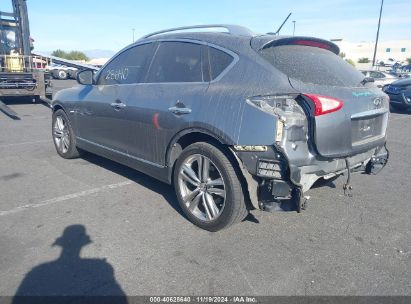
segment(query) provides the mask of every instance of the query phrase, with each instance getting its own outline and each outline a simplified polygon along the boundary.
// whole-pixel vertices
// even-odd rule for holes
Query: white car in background
[[[377,87],[382,88],[386,85],[388,85],[395,81],[399,79],[398,77],[385,72],[372,70],[361,70],[361,71],[366,77],[370,77],[374,79],[374,82]]]
[[[379,60],[377,61],[377,65],[384,67],[391,67],[397,64],[401,64],[401,62],[393,58],[386,58],[388,59]]]

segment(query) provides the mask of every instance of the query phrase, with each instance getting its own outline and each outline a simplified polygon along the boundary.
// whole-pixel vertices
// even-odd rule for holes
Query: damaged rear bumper
[[[389,153],[385,145],[346,158],[330,159],[319,159],[311,155],[307,159],[307,164],[296,164],[273,146],[267,147],[266,151],[238,151],[232,147],[232,149],[246,180],[252,204],[256,208],[264,209],[264,205],[273,202],[280,202],[292,201],[297,210],[301,208],[304,193],[310,189],[318,179],[331,180],[348,173],[361,172],[369,174],[376,174],[382,170],[388,162]]]
[[[308,191],[318,179],[322,178],[328,180],[347,173],[348,169],[352,172],[364,172],[370,174],[376,174],[381,171],[388,161],[389,153],[385,146],[382,146],[377,148],[358,154],[349,157],[330,160],[318,160],[313,164],[305,166],[297,166],[290,163],[290,180],[297,186],[302,188],[303,192]],[[349,165],[347,166],[347,161]]]

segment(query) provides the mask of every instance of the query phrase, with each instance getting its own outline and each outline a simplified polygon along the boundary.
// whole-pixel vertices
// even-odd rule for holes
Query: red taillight
[[[321,48],[329,50],[331,49],[331,46],[328,44],[316,41],[310,40],[297,40],[293,41],[293,44],[300,45],[315,47]]]
[[[318,116],[338,111],[339,110],[343,107],[343,102],[340,100],[336,98],[325,96],[313,94],[302,94],[305,96],[309,98],[314,102],[315,108],[315,116]]]

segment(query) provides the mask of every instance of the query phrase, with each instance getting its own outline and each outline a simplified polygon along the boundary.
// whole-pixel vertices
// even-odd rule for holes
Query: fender
[[[63,109],[64,113],[65,111],[67,115],[68,113],[68,112],[64,104],[58,101],[53,101],[50,107],[52,111],[52,112],[56,111],[57,108],[59,108]]]
[[[224,137],[220,136],[213,132],[204,128],[200,127],[191,127],[184,129],[177,133],[171,140],[167,147],[167,150],[165,158],[165,164],[169,169],[168,178],[171,182],[172,176],[173,166],[176,160],[182,151],[182,146],[178,143],[180,139],[187,135],[195,133],[199,134],[198,141],[207,140],[212,140],[222,145],[232,145],[235,143],[230,140],[228,136],[224,134]]]

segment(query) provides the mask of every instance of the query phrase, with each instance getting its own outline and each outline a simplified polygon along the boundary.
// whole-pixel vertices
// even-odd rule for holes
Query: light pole
[[[376,56],[378,44],[379,35],[381,19],[383,7],[384,0],[381,0],[381,4],[379,17],[378,26],[376,37],[374,52],[373,59],[373,67],[375,66]]]
[[[295,22],[295,20],[291,22],[293,22],[293,36],[295,36],[296,20]]]
[[[135,28],[132,28],[132,41],[134,44],[135,40]]]

